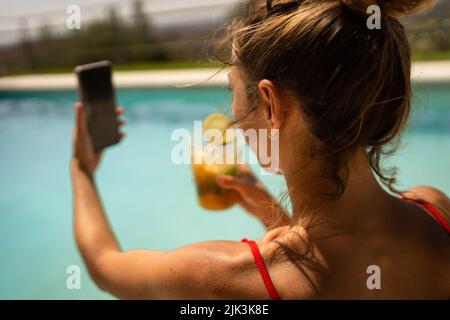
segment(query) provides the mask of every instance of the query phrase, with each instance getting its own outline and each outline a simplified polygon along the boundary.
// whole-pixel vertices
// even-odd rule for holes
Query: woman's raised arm
[[[153,250],[137,250],[122,252],[110,226],[95,184],[94,174],[102,155],[94,152],[87,129],[85,110],[81,104],[76,104],[76,126],[74,134],[74,154],[71,163],[71,171],[74,196],[74,223],[76,242],[91,276],[100,288],[120,298],[129,299],[268,299],[269,295],[254,260],[252,252],[247,243],[228,241],[212,241],[194,244],[168,252]],[[287,272],[292,272],[295,279],[292,264],[278,262],[268,264],[269,274],[281,288],[292,285],[285,281]],[[278,244],[272,240],[274,230],[266,235],[258,244],[263,258],[270,262]],[[299,296],[308,296],[310,290],[308,286],[298,286],[297,291],[289,290]],[[301,273],[302,278],[298,283],[307,282],[307,278]]]

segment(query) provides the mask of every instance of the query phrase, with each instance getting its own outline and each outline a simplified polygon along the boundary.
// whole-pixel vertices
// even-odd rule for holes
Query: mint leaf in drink
[[[225,175],[233,176],[237,176],[238,172],[238,167],[236,166],[231,166],[233,167],[228,168],[225,173]]]

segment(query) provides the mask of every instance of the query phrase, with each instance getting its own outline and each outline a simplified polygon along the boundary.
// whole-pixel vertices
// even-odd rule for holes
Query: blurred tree
[[[51,26],[49,25],[47,21],[44,21],[39,28],[39,31],[36,43],[35,44],[36,48],[37,62],[39,68],[43,68],[50,67],[55,64],[56,65],[54,48],[53,47],[54,37]]]
[[[42,42],[47,43],[51,43],[54,37],[51,26],[45,21],[41,24],[41,25],[39,29],[39,41]]]
[[[438,57],[442,54],[450,54],[450,0],[439,0],[431,12],[413,16],[402,19],[405,25],[411,44],[415,56],[427,59],[429,58]]]
[[[142,0],[135,0],[132,4],[132,10],[131,39],[131,43],[133,48],[134,58],[140,61],[161,61],[168,60],[169,55],[166,50],[157,44],[158,40],[153,30],[151,19],[145,12]]]
[[[108,35],[111,35],[110,43],[106,44],[113,48],[113,53],[114,57],[113,61],[117,63],[125,63],[129,60],[126,43],[127,31],[127,27],[118,15],[114,6],[109,7],[109,15],[108,19],[109,29]]]
[[[19,20],[20,40],[19,44],[21,56],[23,57],[23,61],[26,67],[30,68],[32,70],[36,69],[37,65],[36,58],[34,52],[34,47],[32,39],[30,33],[27,19],[25,17],[21,17]]]
[[[143,4],[141,0],[135,0],[132,5],[132,9],[133,33],[137,42],[142,44],[155,41],[154,35],[151,29],[151,21],[144,11]]]

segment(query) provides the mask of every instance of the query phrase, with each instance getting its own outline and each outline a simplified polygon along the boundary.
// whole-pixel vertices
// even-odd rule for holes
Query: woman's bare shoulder
[[[418,258],[419,249],[423,249],[423,261],[427,261],[432,267],[424,268],[429,270],[429,277],[437,279],[448,279],[439,282],[446,291],[450,293],[450,280],[448,271],[450,267],[450,238],[444,232],[436,232],[438,224],[429,219],[425,219],[426,215],[418,210],[425,211],[425,208],[416,209],[417,215],[417,219],[411,220],[416,222],[415,224],[409,223],[408,226],[410,230],[412,226],[418,226],[413,230],[421,230],[421,232],[415,232],[412,238],[416,240],[408,246],[415,248],[413,260]],[[450,199],[443,191],[433,187],[421,185],[412,188],[402,194],[405,198],[425,201],[433,206],[438,212],[443,219],[450,223]],[[411,211],[404,213],[411,219]],[[426,269],[423,273],[427,273]]]
[[[195,262],[188,268],[189,272],[183,271],[184,276],[191,274],[196,277],[198,286],[196,288],[197,292],[209,287],[207,297],[215,299],[269,299],[268,293],[249,244],[230,241],[209,241],[184,247],[191,252],[184,260],[184,264],[190,265],[190,261]],[[290,260],[282,257],[284,253],[277,241],[281,238],[273,236],[279,232],[288,228],[279,229],[273,230],[256,242],[268,272],[275,287],[282,299],[311,299],[314,294],[313,288],[316,283],[312,286],[311,281],[317,277],[304,261],[299,261],[297,265],[293,264]],[[198,264],[202,265],[200,272]],[[201,259],[202,256],[207,258]]]
[[[263,257],[274,285],[283,299],[313,299],[319,295],[321,288],[322,277],[326,268],[326,264],[323,256],[320,251],[310,240],[306,229],[299,225],[293,226],[284,226],[273,229],[266,234],[258,243]]]
[[[422,200],[432,205],[449,224],[450,222],[450,198],[442,191],[434,187],[421,185],[411,188],[406,192],[401,195],[409,199],[413,199]]]
[[[430,203],[445,210],[447,214],[450,213],[450,198],[441,190],[430,186],[420,185],[409,189],[407,192],[403,193],[404,197],[415,199],[420,199]]]

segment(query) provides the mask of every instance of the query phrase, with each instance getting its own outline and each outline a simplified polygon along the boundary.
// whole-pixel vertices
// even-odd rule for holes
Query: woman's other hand
[[[261,220],[265,226],[269,229],[289,224],[290,220],[289,216],[279,203],[278,201],[274,199],[265,187],[257,178],[247,165],[243,165],[239,167],[239,174],[237,177],[224,175],[217,178],[217,182],[222,188],[234,190],[239,196],[239,203],[247,212]]]

